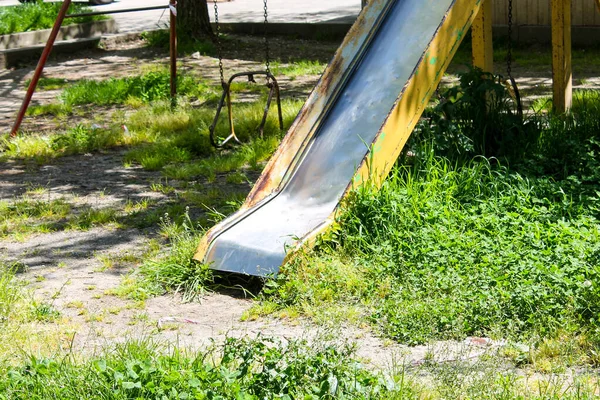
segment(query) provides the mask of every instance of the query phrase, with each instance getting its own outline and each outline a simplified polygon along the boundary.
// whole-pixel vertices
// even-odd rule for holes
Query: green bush
[[[516,110],[516,103],[503,77],[474,68],[469,71],[459,75],[460,83],[441,91],[437,104],[426,112],[409,143],[409,147],[425,141],[435,143],[437,154],[453,158],[460,157],[467,159],[476,155],[491,157],[505,156],[519,148],[519,143],[530,140],[530,136],[536,131],[537,127],[535,118],[523,119]]]

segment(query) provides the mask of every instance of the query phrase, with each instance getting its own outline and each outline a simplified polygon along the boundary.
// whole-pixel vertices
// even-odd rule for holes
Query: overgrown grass
[[[160,218],[161,232],[165,238],[169,240],[170,247],[168,252],[146,260],[139,268],[123,279],[120,286],[114,290],[110,291],[110,294],[134,300],[142,301],[152,296],[160,295],[169,292],[180,293],[184,301],[191,301],[203,295],[207,286],[211,283],[213,278],[212,271],[205,265],[199,263],[192,259],[199,241],[205,231],[203,227],[192,221],[186,209],[182,222],[174,221],[172,216],[166,214]]]
[[[454,362],[450,364],[438,361],[435,355],[423,366],[414,369],[399,362],[387,373],[369,371],[357,358],[353,346],[322,340],[311,342],[291,340],[283,341],[260,337],[256,339],[239,339],[229,338],[221,345],[192,353],[170,348],[147,340],[131,340],[83,360],[75,355],[47,357],[31,356],[27,359],[13,364],[0,364],[0,372],[5,378],[0,381],[0,397],[14,399],[37,399],[54,398],[69,399],[92,398],[128,399],[141,398],[187,398],[237,400],[280,399],[362,399],[366,400],[443,399],[511,399],[534,400],[572,399],[582,400],[595,398],[599,383],[593,374],[583,374],[570,378],[565,375],[523,375],[511,370],[503,370],[493,363],[499,360],[495,357],[483,362]]]
[[[196,354],[186,355],[177,350],[166,352],[161,348],[148,342],[131,342],[117,347],[113,352],[102,355],[85,362],[76,362],[70,357],[47,359],[33,357],[25,364],[13,367],[3,366],[1,372],[5,378],[0,381],[0,396],[13,399],[28,398],[36,399],[58,397],[62,399],[100,398],[123,399],[143,398],[254,399],[321,399],[328,398],[381,399],[404,398],[403,393],[412,393],[411,387],[394,388],[381,377],[367,370],[352,358],[353,350],[348,347],[337,347],[324,345],[310,347],[304,342],[290,342],[285,345],[277,341],[262,338],[257,340],[237,339],[228,339],[223,346]]]
[[[0,8],[0,35],[39,30],[52,28],[62,4],[58,2],[47,3],[40,1],[26,3],[15,6],[8,6]],[[82,17],[66,19],[63,25],[83,23],[107,19],[107,16],[93,16],[91,17]],[[82,13],[92,11],[89,7],[74,3],[69,8],[68,14]]]
[[[328,319],[332,314],[341,319],[340,306],[348,319],[366,316],[388,336],[402,343],[415,344],[437,339],[461,338],[474,335],[533,340],[538,337],[552,338],[561,330],[586,336],[589,359],[598,347],[597,318],[600,296],[597,286],[600,257],[600,181],[597,136],[600,128],[597,116],[600,96],[588,95],[585,102],[579,102],[570,116],[540,115],[524,121],[516,119],[510,107],[499,107],[487,118],[473,114],[477,110],[469,103],[478,95],[485,95],[478,86],[490,83],[464,79],[464,92],[451,91],[453,104],[437,106],[437,119],[425,120],[409,148],[413,155],[397,166],[379,192],[367,185],[354,192],[345,204],[337,228],[324,238],[319,253],[299,258],[284,267],[280,278],[267,284],[267,299],[254,313],[290,310]],[[507,94],[503,91],[494,94],[503,98]],[[481,153],[500,158],[484,158]],[[453,113],[443,110],[451,105]]]

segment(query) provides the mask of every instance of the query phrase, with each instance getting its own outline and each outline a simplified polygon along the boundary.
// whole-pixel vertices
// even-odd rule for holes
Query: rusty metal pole
[[[51,51],[61,26],[72,0],[64,0],[62,6],[56,19],[51,32],[30,83],[26,94],[10,134],[11,137],[16,136],[29,105],[32,97]]]
[[[176,7],[177,5],[176,0],[169,0],[170,16],[170,94],[172,103],[173,105],[177,94],[177,38],[176,23],[177,11]]]

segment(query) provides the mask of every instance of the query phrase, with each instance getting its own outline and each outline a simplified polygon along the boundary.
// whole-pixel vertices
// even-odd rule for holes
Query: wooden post
[[[571,0],[551,0],[552,10],[552,46],[553,66],[552,70],[553,84],[553,102],[554,110],[559,113],[564,113],[570,109],[572,104],[572,76],[571,53]]]
[[[483,69],[483,71],[493,73],[493,54],[492,31],[492,0],[483,0],[479,11],[472,24],[472,50],[473,66]]]

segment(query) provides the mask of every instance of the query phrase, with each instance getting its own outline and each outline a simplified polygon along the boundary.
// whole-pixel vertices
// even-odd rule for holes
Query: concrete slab
[[[43,44],[20,48],[3,50],[0,50],[0,69],[6,69],[19,66],[20,64],[29,63],[40,58],[45,45]],[[101,36],[97,36],[89,38],[68,40],[55,43],[52,51],[54,54],[59,53],[71,53],[79,50],[96,47],[101,42]]]
[[[57,42],[67,40],[89,38],[118,32],[117,25],[113,19],[108,20],[63,26],[60,30],[57,36]],[[18,33],[7,35],[0,35],[0,50],[14,49],[42,44],[46,43],[52,29],[46,29],[35,31]]]

